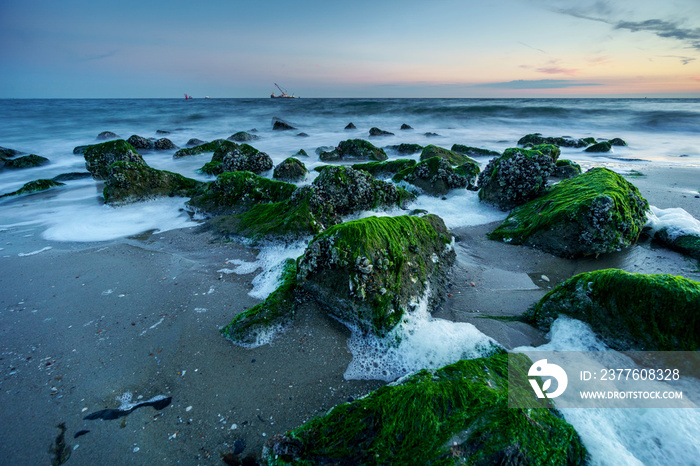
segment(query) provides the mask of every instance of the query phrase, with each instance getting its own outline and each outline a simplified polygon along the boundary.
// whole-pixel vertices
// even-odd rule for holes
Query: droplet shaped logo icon
[[[568,378],[566,372],[559,366],[555,364],[547,362],[547,358],[535,362],[530,368],[528,372],[528,377],[540,377],[543,381],[541,388],[536,378],[529,378],[529,382],[538,398],[555,398],[563,394],[567,387],[568,383]],[[550,393],[549,390],[552,384],[552,379],[557,381],[556,390]]]

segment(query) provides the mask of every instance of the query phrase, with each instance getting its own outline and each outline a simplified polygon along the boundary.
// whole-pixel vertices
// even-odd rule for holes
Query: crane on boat
[[[272,92],[270,97],[273,98],[296,98],[292,95],[288,95],[287,91],[279,86],[276,82],[273,84],[280,90],[281,94],[279,95],[275,95],[273,91],[273,94]]]

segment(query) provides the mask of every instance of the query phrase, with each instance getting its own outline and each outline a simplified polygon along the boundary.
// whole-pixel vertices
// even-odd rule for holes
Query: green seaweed
[[[353,159],[358,160],[382,161],[387,160],[388,157],[383,149],[377,147],[365,140],[359,139],[348,139],[339,143],[335,150],[323,152],[319,155],[319,160],[324,161],[333,161]]]
[[[433,157],[439,157],[445,159],[452,165],[459,166],[469,162],[477,163],[463,154],[433,145],[427,145],[422,151],[420,157],[421,161],[429,159]]]
[[[700,283],[678,276],[667,274],[647,274],[631,273],[616,269],[605,269],[577,275],[567,280],[548,293],[534,306],[526,312],[525,318],[544,329],[548,329],[556,318],[562,314],[587,322],[606,344],[617,350],[682,351],[697,351],[700,347]]]
[[[406,143],[401,143],[401,144],[390,146],[388,148],[397,152],[401,154],[412,154],[420,152],[423,150],[423,146],[418,144]]]
[[[609,141],[602,141],[604,142],[599,142],[594,144],[590,146],[585,149],[585,152],[600,153],[605,152],[609,152],[612,147]]]
[[[12,159],[4,159],[4,167],[12,169],[20,169],[36,167],[44,165],[49,163],[49,159],[35,154],[28,155],[22,156]]]
[[[473,157],[478,156],[482,157],[485,156],[498,156],[502,155],[499,152],[491,150],[480,148],[468,146],[460,144],[454,144],[451,148],[452,151],[461,153],[465,155]]]
[[[64,183],[55,181],[51,179],[39,179],[26,183],[18,190],[13,192],[0,195],[0,197],[5,197],[37,192],[44,191],[49,189],[53,187],[62,186],[66,184]]]
[[[478,163],[472,161],[473,163],[468,162],[461,166],[456,168],[452,167],[448,160],[437,156],[423,160],[419,163],[414,165],[410,165],[406,168],[398,172],[392,179],[396,184],[405,181],[416,186],[426,193],[431,195],[438,196],[445,195],[452,189],[464,188],[472,186],[479,171]]]
[[[221,167],[222,161],[209,161],[205,165],[201,167],[200,171],[205,174],[216,176],[224,172]]]
[[[273,178],[291,181],[295,181],[302,180],[309,173],[303,162],[293,157],[289,157],[274,168],[273,174]]]
[[[204,183],[167,171],[155,169],[143,164],[122,161],[110,164],[109,173],[103,191],[104,200],[108,204],[122,204],[150,199],[161,196],[175,196],[190,197],[196,194],[201,188]]]
[[[173,157],[176,158],[210,152],[215,152],[222,149],[231,150],[239,146],[237,144],[224,139],[218,139],[213,141],[198,145],[194,147],[181,149],[175,152]]]
[[[107,179],[110,173],[110,167],[115,162],[125,162],[145,166],[147,165],[141,156],[131,144],[122,139],[118,139],[98,144],[88,146],[83,153],[86,163],[86,169],[92,174],[95,179]]]
[[[352,168],[365,171],[376,177],[391,176],[407,168],[415,166],[417,162],[411,159],[399,159],[383,162],[370,162],[357,164],[353,164]]]

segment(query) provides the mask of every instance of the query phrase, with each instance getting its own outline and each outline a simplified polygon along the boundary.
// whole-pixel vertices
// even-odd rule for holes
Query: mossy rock
[[[14,149],[2,147],[0,147],[0,158],[6,159],[8,158],[12,158],[20,155],[24,155],[25,153]]]
[[[667,229],[662,229],[654,234],[654,239],[656,240],[668,248],[693,258],[700,261],[700,235],[690,234],[670,235]]]
[[[219,175],[216,180],[203,186],[199,193],[193,196],[188,205],[198,210],[213,214],[220,214],[240,211],[240,206],[248,206],[263,203],[279,202],[288,198],[297,187],[292,184],[263,178],[251,172],[237,171],[235,172],[226,172]]]
[[[19,190],[9,193],[2,195],[0,197],[5,197],[18,195],[37,192],[44,191],[54,187],[60,186],[64,186],[65,183],[60,182],[50,179],[39,179],[27,183],[22,186]]]
[[[272,129],[276,131],[294,130],[297,129],[288,122],[274,116],[272,121],[273,123]]]
[[[179,174],[152,168],[145,164],[120,161],[112,164],[109,168],[109,173],[104,186],[103,194],[106,204],[118,205],[147,200],[164,196],[173,196],[190,197],[196,194],[202,188],[203,183],[183,176]]]
[[[465,155],[457,152],[446,149],[433,145],[429,145],[424,147],[421,153],[420,158],[421,161],[435,157],[439,157],[444,159],[454,166],[459,166],[469,162],[475,162]]]
[[[186,144],[186,147],[191,148],[196,146],[201,145],[206,143],[206,141],[201,140],[197,138],[192,138],[188,140]]]
[[[127,162],[132,165],[136,165],[147,166],[145,162],[141,156],[132,145],[121,139],[89,146],[85,151],[83,155],[86,161],[86,168],[92,175],[94,179],[101,180],[107,179],[110,174],[110,166],[116,162]]]
[[[217,176],[222,173],[223,173],[223,169],[221,167],[221,161],[209,161],[199,169],[204,174],[215,176]]]
[[[560,313],[587,322],[606,344],[616,350],[670,351],[697,351],[700,347],[700,283],[683,277],[666,274],[648,274],[631,273],[616,269],[605,269],[577,275],[560,284],[546,295],[526,313],[526,319],[547,330]]]
[[[647,201],[641,196],[637,188],[618,174],[606,168],[594,168],[585,173],[561,182],[542,196],[516,208],[496,230],[489,234],[489,238],[515,244],[522,244],[565,257],[577,257],[612,252],[634,244],[647,220],[646,213],[649,208]]]
[[[525,136],[518,140],[517,144],[524,147],[533,146],[544,144],[552,144],[561,147],[567,147],[582,148],[595,143],[595,139],[591,138],[576,139],[568,137],[544,137],[539,133],[533,133]]]
[[[371,217],[339,224],[329,228],[314,238],[303,255],[298,261],[298,284],[304,290],[333,316],[368,333],[383,336],[397,324],[405,313],[411,312],[429,288],[431,292],[430,310],[441,300],[447,274],[455,258],[454,250],[449,246],[452,238],[441,219],[433,214],[422,217],[405,216],[397,217]]]
[[[625,140],[624,140],[620,138],[613,138],[608,141],[611,145],[612,146],[626,146],[628,145]]]
[[[247,142],[259,139],[259,136],[251,134],[247,132],[243,131],[239,131],[228,138],[227,139],[231,141],[240,142]]]
[[[221,162],[221,168],[224,172],[243,171],[250,171],[257,174],[264,172],[273,168],[273,161],[269,155],[245,143],[224,153]],[[213,157],[212,161],[216,161]]]
[[[397,183],[404,181],[409,183],[420,189],[423,193],[434,196],[443,196],[453,189],[462,189],[466,188],[475,181],[476,177],[472,176],[467,177],[457,173],[449,162],[445,159],[438,157],[433,157],[401,171],[394,176],[392,180]]]
[[[76,146],[73,150],[73,154],[78,155],[83,155],[85,152],[90,146],[91,145],[79,145],[81,146]]]
[[[5,168],[12,169],[20,169],[31,168],[40,166],[48,164],[50,162],[48,158],[34,154],[22,156],[12,159],[6,159],[4,163]]]
[[[150,139],[141,136],[135,135],[131,135],[127,140],[128,143],[132,145],[135,149],[140,150],[154,150],[155,146],[154,140]]]
[[[612,148],[611,144],[607,141],[602,141],[604,142],[599,142],[590,146],[585,149],[585,152],[598,153],[609,152]]]
[[[104,141],[105,140],[118,139],[119,137],[116,133],[109,131],[103,131],[97,135],[96,139]]]
[[[393,150],[403,155],[418,153],[423,150],[423,146],[416,144],[406,143],[402,143],[397,145],[387,146],[388,149]]]
[[[240,345],[250,347],[260,346],[270,340],[274,332],[290,324],[295,314],[295,306],[296,276],[297,272],[296,259],[287,259],[284,265],[280,286],[267,297],[264,301],[236,316],[231,323],[222,329],[221,333],[233,342]]]
[[[483,201],[496,206],[503,210],[507,210],[524,203],[542,194],[545,190],[548,178],[555,171],[555,159],[550,155],[542,153],[538,150],[515,148],[505,149],[502,156],[490,160],[478,177],[479,199]],[[547,148],[554,147],[547,144]]]
[[[159,151],[168,150],[175,150],[179,148],[169,139],[167,138],[159,138],[161,139],[157,139],[154,143],[154,149]]]
[[[357,164],[353,164],[352,168],[365,171],[377,178],[390,177],[407,168],[413,167],[417,164],[415,160],[407,159],[397,159],[399,160],[394,160],[382,162],[370,162]]]
[[[482,157],[487,156],[492,157],[501,155],[499,152],[481,148],[474,147],[458,144],[453,144],[450,150],[472,157]]]
[[[202,153],[215,152],[218,150],[231,150],[237,148],[238,144],[232,142],[224,139],[218,139],[213,141],[195,146],[181,149],[175,152],[173,156],[175,158],[179,158],[187,156],[200,154]]]
[[[567,159],[559,159],[556,163],[556,167],[554,172],[552,176],[563,179],[571,178],[578,175],[582,173],[582,170],[579,164]]]
[[[302,181],[307,175],[309,173],[305,165],[299,160],[293,157],[289,157],[274,168],[273,174],[273,178],[289,182]]]
[[[422,370],[381,388],[358,400],[336,406],[324,416],[315,418],[283,435],[273,436],[264,447],[263,458],[270,466],[319,464],[424,465],[578,465],[587,463],[587,452],[574,428],[564,420],[560,413],[551,408],[521,409],[508,407],[509,355],[500,353],[489,357],[460,361],[436,370]],[[532,361],[524,355],[512,355],[520,364],[511,363],[511,372],[525,380]]]
[[[530,147],[531,150],[535,150],[540,152],[545,155],[549,156],[556,163],[561,153],[561,149],[557,145],[549,144],[540,144],[538,145],[534,145]]]
[[[382,136],[388,136],[393,135],[395,134],[384,130],[382,130],[376,127],[372,127],[369,131],[369,136],[373,137]]]
[[[295,157],[299,157],[303,156],[304,157],[308,157],[308,156],[307,152],[303,149],[301,149],[294,154]]]
[[[320,153],[319,158],[322,161],[364,160],[375,161],[381,162],[388,159],[388,157],[383,149],[378,148],[369,142],[362,139],[348,139],[350,140],[341,141],[335,149],[331,151],[325,151]]]

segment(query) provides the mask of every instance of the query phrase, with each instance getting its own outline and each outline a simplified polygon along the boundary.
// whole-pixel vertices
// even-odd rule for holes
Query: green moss
[[[400,159],[396,160],[381,162],[372,162],[357,164],[353,164],[352,168],[365,171],[376,177],[391,176],[407,168],[413,167],[416,165],[416,161],[409,159]]]
[[[107,179],[110,173],[110,168],[113,163],[118,162],[127,162],[134,165],[138,165],[147,166],[144,160],[132,145],[122,139],[118,139],[103,143],[89,146],[86,148],[83,155],[86,162],[86,169],[92,174],[95,179]]]
[[[538,144],[540,145],[535,145],[530,148],[533,150],[538,151],[544,154],[549,156],[556,162],[561,153],[561,149],[557,146],[552,144]]]
[[[452,151],[461,153],[465,155],[473,157],[480,156],[498,156],[502,155],[498,152],[490,150],[458,144],[454,144],[451,148]]]
[[[487,358],[460,361],[437,370],[422,370],[395,384],[383,387],[359,400],[337,406],[324,416],[313,419],[302,426],[272,440],[266,447],[264,456],[269,465],[304,464],[394,464],[449,465],[526,464],[549,465],[583,464],[587,453],[574,429],[556,411],[549,409],[522,409],[508,408],[508,355],[498,354]],[[529,360],[522,363],[522,377],[526,379]]]
[[[542,328],[548,328],[560,313],[589,323],[594,331],[611,347],[618,350],[685,351],[697,351],[700,347],[700,283],[682,277],[665,274],[637,274],[615,269],[608,269],[579,274],[567,280],[551,291],[526,313],[526,318]]]
[[[301,149],[293,156],[300,157],[298,156],[308,157],[308,156],[307,152],[303,149]]]
[[[637,188],[619,175],[605,168],[594,168],[584,174],[562,181],[545,194],[515,209],[498,228],[489,234],[489,238],[517,244],[524,244],[567,257],[610,252],[635,243],[646,221],[647,201],[641,197]]]
[[[222,161],[210,161],[203,166],[200,170],[202,173],[215,176],[224,172],[221,167]]]
[[[222,149],[231,150],[239,146],[238,145],[230,141],[223,139],[218,139],[213,141],[195,146],[190,148],[184,148],[176,151],[173,157],[176,158],[210,152],[215,152]]]
[[[278,179],[292,181],[299,181],[304,179],[309,172],[303,162],[293,157],[289,157],[274,168],[273,174],[273,178]]]
[[[39,179],[27,183],[22,186],[19,190],[9,193],[0,196],[1,197],[12,196],[36,192],[43,191],[47,190],[53,187],[62,186],[66,184],[49,179]]]
[[[441,196],[446,194],[452,189],[465,188],[473,184],[475,178],[474,171],[478,174],[478,164],[474,163],[472,164],[468,163],[454,170],[448,160],[436,156],[422,161],[418,164],[407,167],[396,174],[392,179],[396,184],[405,181],[419,188],[427,194],[435,196]]]
[[[420,157],[421,161],[434,157],[439,157],[445,159],[453,165],[460,166],[472,160],[463,154],[433,145],[428,145],[422,150]]]
[[[35,154],[29,154],[31,155],[21,156],[13,159],[9,159],[5,160],[4,164],[5,168],[18,169],[30,168],[35,167],[41,166],[49,163],[49,159]]]
[[[585,149],[585,152],[592,152],[597,153],[608,152],[610,151],[612,147],[610,143],[611,142],[606,141],[602,142],[596,143],[590,146]]]
[[[179,174],[161,170],[154,169],[144,164],[119,161],[112,164],[109,168],[109,174],[103,192],[106,204],[122,204],[150,199],[161,196],[175,196],[190,197],[197,194],[203,183],[183,176]]]
[[[671,236],[669,235],[667,229],[663,229],[655,233],[654,239],[658,241],[667,247],[680,253],[686,255],[695,259],[700,260],[700,236],[689,234],[691,235]]]
[[[258,345],[262,337],[268,336],[268,332],[272,331],[274,327],[279,327],[289,323],[294,316],[295,306],[296,275],[297,271],[296,260],[292,259],[287,259],[284,266],[280,286],[267,297],[264,301],[236,316],[229,325],[222,329],[221,333],[234,342],[245,345]]]
[[[384,150],[375,146],[370,142],[360,139],[351,139],[340,142],[335,150],[328,152],[322,152],[319,156],[319,160],[324,161],[351,160],[353,159],[358,160],[384,161],[388,158]]]

